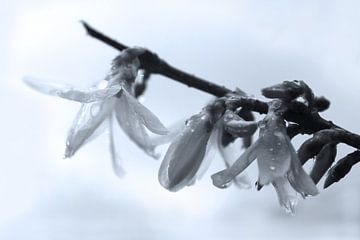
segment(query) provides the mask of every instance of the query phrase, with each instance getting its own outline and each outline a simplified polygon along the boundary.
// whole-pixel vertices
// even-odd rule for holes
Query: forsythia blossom
[[[223,145],[221,140],[224,133],[231,134],[237,137],[242,137],[252,135],[255,131],[258,125],[254,122],[246,122],[233,112],[229,110],[225,110],[224,99],[219,99],[206,107],[199,113],[194,115],[186,122],[185,126],[175,138],[172,142],[164,158],[159,171],[159,180],[162,186],[171,191],[177,191],[186,186],[194,184],[196,180],[200,178],[209,165],[209,161],[205,161],[205,156],[212,146],[212,139],[216,139],[218,148],[227,166],[233,163],[231,157],[226,153],[227,151]],[[244,174],[234,178],[234,183],[241,188],[248,188],[250,183],[246,175]]]
[[[107,78],[107,85],[104,89],[94,88],[87,90],[80,90],[70,87],[36,81],[32,79],[25,79],[25,82],[31,87],[43,93],[57,96],[82,103],[81,107],[69,131],[66,142],[66,146],[65,157],[69,158],[74,155],[77,150],[100,133],[103,128],[101,127],[104,123],[109,124],[110,134],[110,147],[115,173],[121,175],[123,171],[121,166],[116,144],[114,143],[113,128],[113,121],[114,115],[121,127],[129,137],[133,141],[149,155],[156,157],[154,150],[155,146],[151,141],[145,128],[156,134],[165,135],[168,131],[153,113],[137,101],[133,94],[133,84],[137,75],[140,63],[137,57],[145,51],[141,48],[130,48],[123,51],[113,61],[111,72]]]
[[[162,186],[171,191],[177,191],[186,186],[192,185],[195,182],[199,175],[199,169],[203,164],[203,160],[206,152],[207,144],[214,126],[214,120],[211,119],[211,115],[208,108],[204,108],[201,112],[193,116],[187,120],[184,128],[171,144],[167,151],[159,171],[159,181]]]
[[[258,140],[247,149],[232,166],[224,170],[213,175],[212,177],[214,185],[220,188],[227,187],[228,183],[233,180],[236,176],[242,172],[257,158],[259,172],[258,187],[272,183],[277,192],[280,204],[293,213],[296,202],[295,194],[289,185],[303,196],[319,194],[314,182],[303,169],[296,153],[286,133],[285,121],[281,115],[284,108],[282,101],[278,100],[273,100],[270,104],[268,113],[259,125],[260,131]]]

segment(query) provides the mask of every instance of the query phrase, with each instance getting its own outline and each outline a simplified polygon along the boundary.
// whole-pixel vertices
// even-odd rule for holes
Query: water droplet
[[[277,145],[280,146],[281,146],[281,142],[278,142]]]
[[[189,130],[193,133],[194,131],[194,129]]]
[[[270,148],[269,151],[272,152],[274,151],[274,148]]]
[[[271,158],[272,161],[275,161],[275,158]]]
[[[201,118],[201,120],[205,120],[206,118],[206,116],[204,114]]]
[[[270,166],[269,169],[271,170],[275,170],[276,169],[275,166]]]

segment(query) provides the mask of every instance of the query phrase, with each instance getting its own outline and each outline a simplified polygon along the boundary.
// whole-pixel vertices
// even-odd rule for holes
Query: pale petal
[[[236,156],[241,155],[239,154],[241,147],[240,141],[236,140],[232,143],[228,144],[225,148],[222,143],[222,138],[223,130],[222,126],[219,126],[216,132],[217,132],[217,147],[226,167],[229,168],[236,160]],[[243,171],[243,172],[236,176],[233,180],[236,186],[242,189],[247,189],[251,188],[251,181],[249,177],[245,171]]]
[[[230,110],[226,110],[222,120],[224,129],[229,133],[235,137],[245,137],[253,135],[257,128],[257,122],[253,121],[246,121],[239,116],[237,114]]]
[[[122,177],[125,175],[125,171],[123,167],[123,162],[120,156],[119,151],[119,145],[116,141],[114,134],[113,118],[112,114],[110,114],[109,119],[109,136],[110,146],[110,150],[112,161],[113,170],[117,176]]]
[[[66,148],[65,157],[67,158],[73,156],[76,151],[83,145],[84,145],[89,138],[93,135],[95,131],[101,124],[109,115],[113,107],[116,98],[112,99],[90,103],[86,103],[82,105],[69,131],[66,143]]]
[[[118,93],[121,89],[121,85],[114,85],[110,87],[102,89],[90,89],[92,88],[86,90],[76,89],[72,87],[65,85],[50,83],[39,80],[32,78],[25,78],[24,80],[27,85],[36,90],[42,93],[63,98],[70,100],[79,102],[86,103],[103,100],[111,97]]]
[[[126,91],[123,92],[124,98],[126,98],[129,105],[129,106],[133,108],[133,110],[139,119],[140,119],[144,126],[152,132],[161,135],[165,135],[169,132],[166,128],[154,114],[148,109],[140,103],[130,94]]]
[[[119,124],[124,131],[131,140],[135,143],[149,155],[155,158],[158,158],[158,156],[155,152],[155,148],[156,146],[152,143],[150,138],[147,133],[139,116],[135,110],[133,106],[129,101],[129,94],[124,90],[121,95],[117,100],[115,106],[116,117]]]
[[[210,165],[216,154],[217,135],[216,132],[212,131],[210,135],[209,139],[207,143],[205,155],[204,154],[203,160],[200,166],[198,171],[193,178],[196,180],[200,180],[204,175],[208,169]]]
[[[286,175],[290,168],[291,158],[291,154],[288,145],[289,139],[286,135],[279,131],[275,131],[272,133],[268,133],[264,135],[258,139],[257,155],[259,174],[259,178],[258,183],[263,186],[268,184],[277,178],[282,177]]]
[[[290,184],[286,177],[281,177],[276,179],[272,182],[272,183],[277,193],[279,204],[283,207],[284,207],[287,212],[294,214],[295,210],[295,206],[297,205],[297,199],[296,192],[292,189]]]
[[[314,196],[318,194],[319,192],[315,184],[311,178],[304,170],[293,147],[292,148],[292,144],[289,148],[291,152],[291,168],[288,174],[288,179],[293,188],[298,192],[304,197],[308,195]]]
[[[196,180],[195,177],[203,161],[208,141],[211,133],[212,127],[209,121],[209,115],[203,112],[193,116],[190,120],[187,121],[187,125],[174,141],[171,144],[160,167],[159,174],[159,181],[163,187],[171,191],[177,191],[186,186],[191,184]]]
[[[245,151],[235,162],[231,167],[217,173],[211,176],[212,177],[213,183],[216,187],[221,188],[226,188],[229,184],[232,181],[250,165],[255,159],[256,158],[257,142],[255,142],[255,143],[245,150]]]
[[[84,142],[83,145],[84,145],[92,141],[102,134],[108,130],[108,128],[109,124],[107,120],[105,119],[95,130]]]
[[[168,134],[164,135],[157,135],[151,136],[151,140],[153,144],[157,146],[160,145],[169,143],[173,141],[181,132],[185,126],[184,122],[186,121],[184,120],[180,120],[166,127],[168,130],[169,131]]]

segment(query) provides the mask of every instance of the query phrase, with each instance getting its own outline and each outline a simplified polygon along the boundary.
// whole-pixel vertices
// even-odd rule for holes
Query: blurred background
[[[78,151],[72,159],[63,159],[67,132],[79,108],[80,104],[36,93],[23,84],[22,78],[26,75],[81,87],[91,86],[104,78],[117,51],[87,36],[78,20],[85,20],[95,28],[128,45],[148,47],[175,66],[229,88],[239,87],[250,94],[260,98],[260,88],[286,80],[301,79],[306,81],[318,95],[323,95],[331,100],[332,106],[323,116],[354,132],[359,133],[360,69],[360,21],[358,1],[178,1],[124,1],[106,0],[80,1],[1,0],[0,5],[0,105],[3,112],[1,120],[0,215],[0,239],[34,239],[39,240],[60,239],[211,239],[360,239],[360,166],[355,167],[346,179],[321,192],[319,196],[299,201],[295,216],[288,215],[279,207],[274,189],[269,186],[258,192],[254,189],[240,190],[234,187],[224,190],[213,188],[209,175],[224,168],[216,154],[210,169],[200,182],[177,193],[169,193],[158,184],[157,173],[160,162],[149,158],[119,130],[117,135],[121,145],[121,154],[127,174],[120,180],[112,171],[107,134],[101,136]],[[152,76],[143,102],[167,125],[198,112],[212,97],[159,76]],[[338,151],[340,157],[352,150],[342,145]],[[253,180],[257,177],[256,164],[249,169]],[[160,147],[163,154],[167,147]]]

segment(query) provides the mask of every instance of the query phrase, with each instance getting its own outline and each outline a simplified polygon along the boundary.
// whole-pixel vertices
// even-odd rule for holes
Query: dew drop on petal
[[[275,166],[270,166],[269,169],[271,170],[275,170],[276,169]]]

